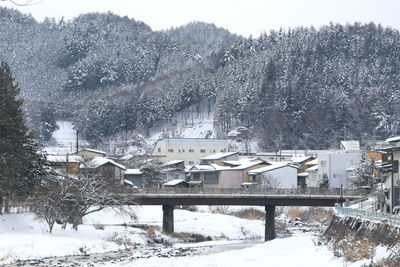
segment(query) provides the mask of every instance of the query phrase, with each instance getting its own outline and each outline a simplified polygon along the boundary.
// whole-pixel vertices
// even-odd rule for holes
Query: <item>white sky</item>
[[[47,17],[59,18],[63,16],[67,19],[71,19],[83,13],[92,12],[104,12],[109,11],[145,22],[154,30],[167,29],[173,26],[180,26],[193,21],[201,21],[213,23],[232,32],[247,36],[251,34],[256,37],[262,32],[274,29],[313,25],[317,27],[332,22],[346,23],[361,22],[366,23],[371,21],[395,28],[400,29],[400,0],[33,0],[41,2],[35,5],[19,7],[0,0],[0,6],[12,6],[26,13],[30,13],[40,21]],[[23,3],[27,0],[13,0],[18,3]]]

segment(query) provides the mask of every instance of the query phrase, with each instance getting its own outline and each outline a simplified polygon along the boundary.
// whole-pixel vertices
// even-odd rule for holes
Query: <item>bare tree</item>
[[[71,223],[73,229],[77,230],[79,224],[82,224],[82,218],[87,215],[101,210],[107,207],[111,207],[119,212],[129,216],[134,219],[135,215],[131,207],[126,205],[125,201],[116,194],[109,179],[98,173],[92,172],[86,172],[77,178],[71,177],[52,175],[36,188],[34,196],[34,203],[35,213],[40,217],[44,218],[48,224],[50,233],[52,230],[55,222],[63,224],[64,229],[67,223]]]
[[[261,186],[265,188],[277,188],[281,185],[279,181],[275,176],[268,174],[263,174],[262,173],[260,183],[261,181]]]
[[[10,2],[15,5],[20,6],[25,6],[38,4],[42,2],[44,0],[25,0],[21,1],[13,0],[0,0],[1,1],[6,2]]]

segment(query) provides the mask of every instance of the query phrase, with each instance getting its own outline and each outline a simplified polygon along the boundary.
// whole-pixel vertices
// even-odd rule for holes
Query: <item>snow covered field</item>
[[[62,230],[58,225],[52,234],[48,234],[46,224],[41,220],[35,219],[33,213],[0,215],[0,264],[6,264],[21,260],[70,255],[80,255],[113,251],[135,246],[145,251],[148,241],[147,231],[137,228],[118,226],[114,224],[132,223],[131,219],[118,216],[113,210],[107,209],[90,215],[84,218],[84,225],[79,226],[78,232],[70,229]],[[346,265],[341,258],[335,258],[330,250],[325,246],[316,245],[317,237],[312,232],[304,233],[295,230],[292,236],[271,241],[244,248],[220,252],[211,250],[205,255],[192,255],[184,257],[174,257],[166,258],[149,255],[144,258],[124,260],[120,262],[110,261],[95,264],[101,266],[133,266],[261,266],[293,266],[360,266],[369,261],[362,261]],[[228,215],[214,214],[207,212],[207,207],[203,207],[201,212],[192,212],[184,210],[175,210],[175,232],[183,232],[196,233],[211,237],[214,241],[196,243],[174,244],[173,248],[221,246],[233,244],[231,240],[262,238],[264,231],[263,221],[242,219]],[[162,210],[160,206],[146,206],[137,208],[138,221],[136,223],[161,226],[162,216]],[[385,248],[379,248],[375,257],[376,260],[385,255]],[[176,242],[173,238],[163,235],[157,229],[155,234],[171,241]],[[99,229],[99,224],[105,224],[104,229]],[[142,253],[140,249],[135,254]]]

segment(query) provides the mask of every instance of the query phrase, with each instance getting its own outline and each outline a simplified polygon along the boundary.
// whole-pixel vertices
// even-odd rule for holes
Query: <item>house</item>
[[[85,164],[85,168],[89,170],[94,170],[100,174],[106,177],[109,177],[115,181],[121,184],[125,183],[124,182],[124,172],[126,171],[126,167],[125,166],[105,157],[96,157],[91,160]]]
[[[124,173],[124,183],[135,187],[141,188],[143,184],[142,183],[142,172],[139,170],[141,169],[126,169],[126,171]]]
[[[304,173],[308,167],[307,163],[311,162],[316,159],[315,157],[311,156],[306,156],[302,157],[292,157],[291,160],[291,164],[297,167],[298,167],[298,173]]]
[[[222,166],[212,163],[214,164],[202,165],[195,165],[190,168],[189,173],[189,183],[192,184],[199,183],[202,187],[207,188],[240,188],[242,183],[243,176],[243,172],[240,170],[232,170],[231,167]]]
[[[337,152],[326,153],[322,153],[318,155],[318,179],[322,179],[323,176],[327,176],[329,180],[329,188],[340,188],[343,186],[344,188],[348,187],[348,181],[354,170],[353,167],[356,164],[362,159],[362,152],[337,151]]]
[[[297,171],[297,167],[291,165],[287,162],[275,162],[268,166],[251,170],[248,175],[252,176],[252,180],[260,182],[261,186],[265,187],[284,188],[297,188],[298,186]]]
[[[82,156],[72,155],[48,155],[47,158],[47,162],[49,163],[50,167],[58,171],[65,172],[67,176],[71,175],[76,177],[78,175],[79,169],[80,164],[84,161]]]
[[[184,160],[171,160],[173,161],[169,161],[165,163],[160,167],[162,168],[174,168],[185,169]]]
[[[103,151],[92,149],[91,149],[85,148],[87,149],[83,149],[77,152],[76,154],[83,157],[85,161],[98,157],[106,157],[107,153]]]
[[[238,152],[222,152],[214,154],[201,158],[200,160],[200,164],[211,164],[213,163],[223,166],[223,161],[231,161],[229,160],[237,161],[239,158]]]
[[[256,159],[248,161],[244,160],[237,161],[241,164],[237,166],[233,166],[232,169],[233,170],[237,171],[238,169],[241,173],[242,179],[242,183],[251,183],[255,184],[259,182],[258,180],[254,180],[254,176],[250,175],[249,176],[249,172],[255,169],[256,169],[270,165],[267,161]],[[224,162],[226,164],[232,164],[232,161]]]
[[[185,188],[189,187],[189,182],[188,182],[184,180],[179,179],[176,179],[168,181],[162,185],[164,186],[162,187],[176,187]]]
[[[165,161],[167,162],[173,160],[184,160],[186,165],[191,165],[200,164],[200,159],[205,157],[209,155],[221,152],[227,152],[228,150],[229,141],[221,139],[191,138],[166,138],[158,141],[156,145],[152,154],[154,156],[165,156]]]
[[[387,152],[389,157],[388,162],[391,166],[391,170],[390,174],[386,176],[386,179],[383,179],[384,185],[387,190],[385,198],[385,211],[391,213],[398,212],[400,205],[400,177],[399,172],[400,150],[400,136],[395,137],[391,137],[384,141],[390,146],[382,149],[383,151]]]
[[[318,174],[318,165],[314,165],[316,166],[309,167],[306,171],[308,174],[308,176],[306,178],[306,184],[308,188],[317,188],[319,187]]]

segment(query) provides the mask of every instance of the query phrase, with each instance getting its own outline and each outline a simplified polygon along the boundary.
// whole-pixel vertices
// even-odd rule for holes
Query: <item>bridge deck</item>
[[[338,203],[341,203],[347,200],[351,200],[365,197],[365,191],[344,190],[336,189],[271,189],[255,188],[233,189],[201,188],[145,188],[147,189],[138,190],[124,196],[127,202],[135,203],[143,205],[248,205],[263,206],[267,205],[282,206],[333,206]]]

